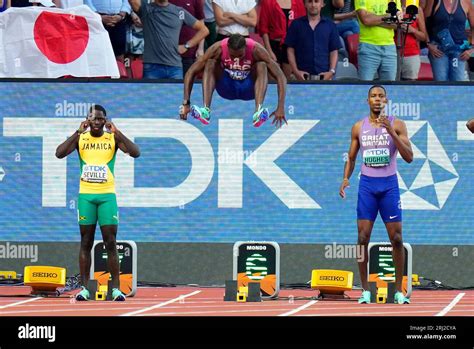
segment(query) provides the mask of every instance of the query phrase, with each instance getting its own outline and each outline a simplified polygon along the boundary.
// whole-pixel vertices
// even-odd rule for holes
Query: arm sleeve
[[[340,39],[340,37],[336,26],[332,21],[332,29],[330,35],[329,48],[329,52],[331,52],[335,50],[338,50],[343,47],[342,46]]]
[[[295,48],[297,41],[297,21],[293,21],[289,27],[287,33],[285,40],[285,44],[290,47]]]
[[[95,6],[93,4],[92,0],[85,0],[85,3],[92,11],[97,12],[97,10]]]
[[[198,20],[195,17],[190,14],[187,10],[183,9],[184,13],[184,24],[189,25],[187,26],[193,27],[195,23]]]
[[[131,12],[131,7],[128,1],[129,0],[123,0],[122,3],[122,5],[119,12],[126,12],[128,14],[132,13]]]

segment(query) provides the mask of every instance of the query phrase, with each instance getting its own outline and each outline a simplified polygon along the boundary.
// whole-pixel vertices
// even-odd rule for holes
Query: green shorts
[[[118,208],[115,193],[108,193],[106,194],[79,194],[78,201],[78,223],[81,225],[96,225],[98,220],[100,226],[109,225],[118,225],[119,219]]]

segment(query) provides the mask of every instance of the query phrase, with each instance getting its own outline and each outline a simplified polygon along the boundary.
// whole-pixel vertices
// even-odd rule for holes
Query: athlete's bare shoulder
[[[254,59],[257,61],[262,61],[266,62],[270,60],[270,56],[268,52],[265,48],[264,46],[257,42],[255,42],[255,46],[253,52]]]
[[[361,127],[362,127],[363,120],[360,120],[355,123],[354,124],[352,128],[352,133],[353,137],[358,137],[360,132]]]
[[[403,120],[396,118],[395,118],[393,122],[393,128],[398,135],[407,135],[407,128],[405,123]]]
[[[221,43],[220,41],[215,43],[206,50],[205,54],[205,58],[207,59],[211,59],[220,60],[222,52]]]

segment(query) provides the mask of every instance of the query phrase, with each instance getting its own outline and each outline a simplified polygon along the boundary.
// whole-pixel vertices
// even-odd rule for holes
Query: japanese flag
[[[67,75],[78,77],[119,77],[119,72],[108,34],[103,26],[100,16],[92,11],[88,6],[83,5],[66,10],[53,8],[30,7],[26,8],[11,8],[0,14],[0,77],[39,78],[55,78]]]

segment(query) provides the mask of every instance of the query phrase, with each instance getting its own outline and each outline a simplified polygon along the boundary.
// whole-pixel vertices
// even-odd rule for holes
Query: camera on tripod
[[[390,17],[386,18],[383,18],[383,22],[389,24],[395,24],[399,25],[406,24],[410,24],[415,21],[418,14],[418,7],[414,5],[410,5],[406,8],[406,12],[405,16],[398,15],[401,13],[399,9],[397,9],[397,4],[393,1],[388,3],[388,7],[386,13],[390,14]]]

